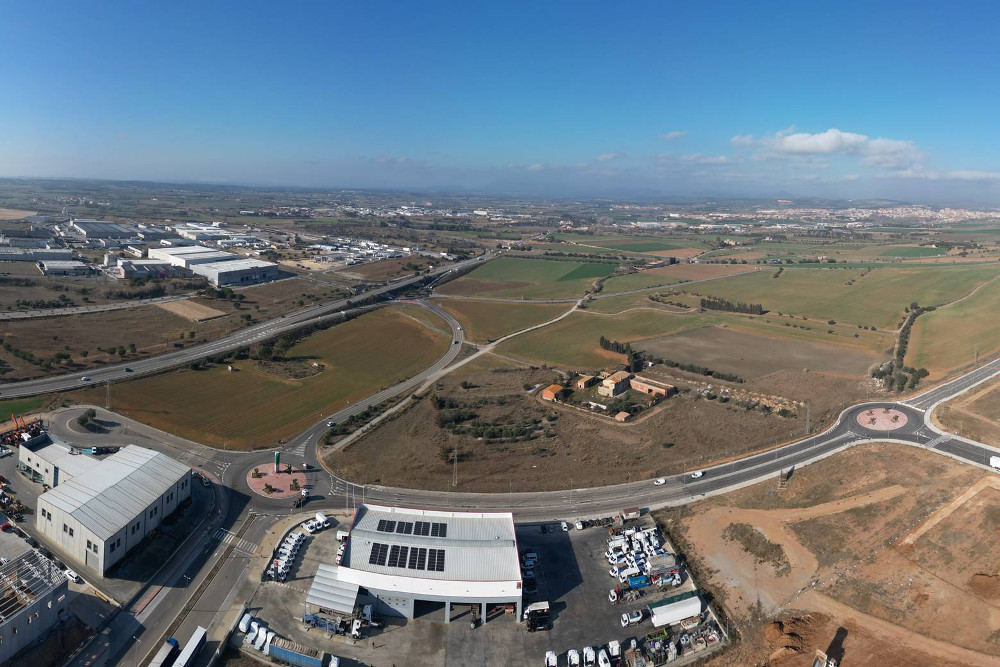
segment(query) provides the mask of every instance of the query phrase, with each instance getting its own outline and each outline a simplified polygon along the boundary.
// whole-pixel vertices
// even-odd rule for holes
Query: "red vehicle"
[[[0,530],[4,531],[5,532],[10,532],[14,529],[13,528],[12,524],[9,522],[5,522],[1,525],[0,526]]]

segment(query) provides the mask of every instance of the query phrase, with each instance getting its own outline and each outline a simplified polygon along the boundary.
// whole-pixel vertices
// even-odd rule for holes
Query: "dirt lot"
[[[736,374],[745,378],[756,377],[783,369],[808,369],[812,371],[860,376],[865,374],[870,366],[878,360],[876,356],[844,347],[797,340],[772,338],[718,327],[707,327],[642,342],[639,347],[655,356],[678,360]]]
[[[434,264],[428,258],[416,255],[408,257],[394,258],[370,263],[351,266],[336,270],[335,274],[354,280],[379,281],[388,281],[411,275],[416,271],[425,269]]]
[[[203,321],[227,315],[226,313],[191,300],[184,300],[159,304],[158,307],[192,321]]]
[[[6,208],[0,208],[0,220],[19,220],[36,214],[36,211],[28,211]]]
[[[703,465],[708,461],[800,436],[805,429],[805,419],[783,418],[695,397],[694,392],[669,399],[653,412],[626,425],[580,409],[540,402],[523,387],[546,384],[560,378],[553,370],[464,371],[441,381],[431,395],[327,459],[345,477],[371,483],[449,489],[452,477],[451,452],[459,448],[459,489],[467,491],[505,491],[512,480],[516,491],[607,485],[609,469],[631,469],[633,479],[651,478]],[[813,427],[840,411],[842,396],[851,401],[858,390],[858,381],[786,370],[740,386],[751,390],[811,400]],[[473,433],[459,435],[437,425],[441,413],[468,410],[476,416],[468,420],[512,427],[527,419],[541,419],[536,437],[527,441],[486,444]],[[706,378],[679,372],[670,377],[681,386],[702,381]],[[433,398],[454,400],[452,407],[435,408]]]
[[[933,416],[935,423],[941,428],[949,432],[957,432],[964,436],[989,445],[1000,446],[1000,378],[989,382],[940,406]]]
[[[812,667],[816,650],[821,650],[838,660],[846,667],[961,667],[967,663],[947,659],[911,648],[894,637],[883,634],[868,625],[821,613],[810,613],[802,615],[786,615],[769,622],[748,623],[741,627],[743,641],[732,650],[707,663],[706,667]]]
[[[996,585],[1000,563],[995,504],[1000,495],[993,483],[980,483],[987,473],[925,450],[892,444],[859,447],[795,471],[783,491],[771,480],[670,513],[678,537],[734,618],[747,620],[758,608],[775,615],[792,609],[825,614],[848,630],[843,664],[995,665],[1000,652],[995,636],[1000,624],[1000,585]],[[790,566],[784,574],[750,556],[738,542],[721,539],[722,532],[733,523],[748,523],[782,548]],[[851,649],[852,627],[883,638],[886,645],[904,645],[927,656],[913,656],[914,662],[870,663],[864,657],[870,648]],[[757,664],[809,664],[799,655],[795,661]],[[824,642],[806,648],[826,648]]]

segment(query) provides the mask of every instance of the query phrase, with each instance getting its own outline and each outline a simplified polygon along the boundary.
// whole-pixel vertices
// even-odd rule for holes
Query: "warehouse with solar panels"
[[[358,605],[373,605],[379,615],[451,622],[454,606],[480,605],[481,617],[485,619],[488,605],[508,607],[520,619],[522,600],[522,581],[513,517],[510,512],[456,512],[367,505],[358,507],[340,566],[321,564],[306,599],[307,611],[335,616],[351,614]]]
[[[190,468],[161,453],[131,444],[105,459],[98,460],[37,498],[36,528],[81,564],[103,575],[156,528],[191,495]]]

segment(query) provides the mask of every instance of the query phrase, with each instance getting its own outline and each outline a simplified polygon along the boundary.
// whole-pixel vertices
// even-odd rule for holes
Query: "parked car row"
[[[321,513],[317,513],[313,519],[308,520],[302,524],[304,530],[310,535],[330,527],[331,523],[325,515]]]
[[[619,667],[623,666],[621,646],[618,641],[610,641],[606,647],[585,647],[580,651],[573,649],[568,650],[566,654],[566,666],[571,667]],[[558,656],[555,652],[550,650],[545,655],[545,667],[558,667]]]
[[[299,552],[300,548],[304,544],[305,537],[300,531],[289,535],[285,540],[278,548],[275,553],[275,557],[267,571],[267,577],[279,581],[285,581],[292,565]]]
[[[240,631],[245,633],[244,643],[251,645],[256,649],[267,655],[269,651],[270,644],[276,635],[276,633],[267,629],[266,623],[253,617],[251,613],[245,613],[241,619],[238,626]]]

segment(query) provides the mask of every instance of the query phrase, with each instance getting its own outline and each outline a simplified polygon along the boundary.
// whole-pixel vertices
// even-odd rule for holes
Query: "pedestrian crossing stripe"
[[[226,529],[218,528],[214,536],[214,538],[226,544],[233,544],[234,548],[250,555],[255,551],[256,545],[244,539],[238,537]]]

